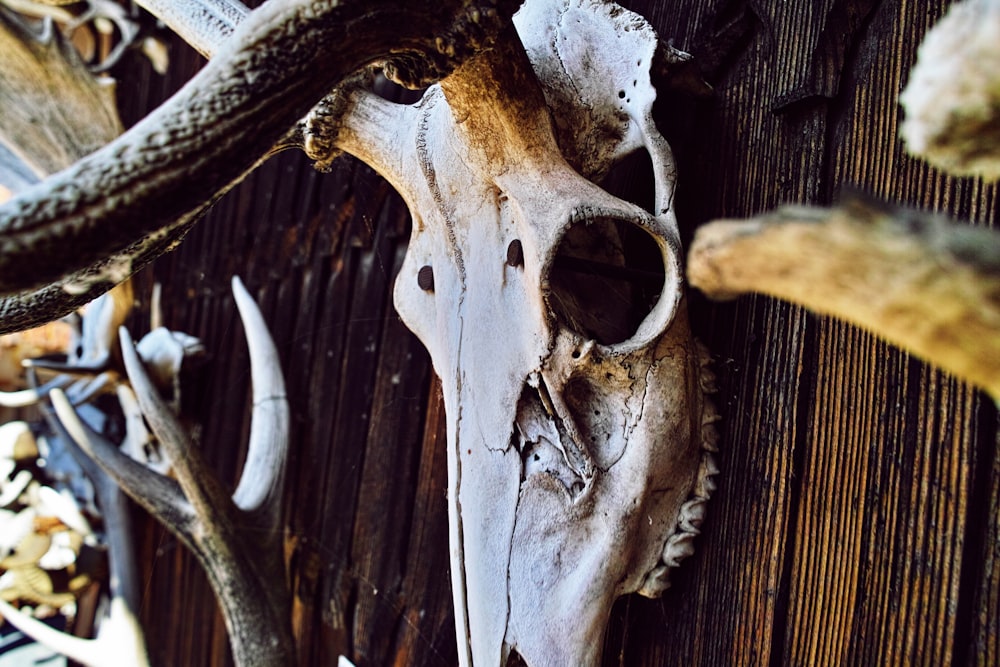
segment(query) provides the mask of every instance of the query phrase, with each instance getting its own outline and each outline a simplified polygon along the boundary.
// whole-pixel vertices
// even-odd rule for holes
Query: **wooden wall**
[[[617,605],[605,644],[607,665],[885,665],[1000,664],[1000,478],[996,409],[982,395],[855,328],[761,297],[715,305],[691,294],[692,325],[715,356],[724,421],[719,483],[696,555],[679,569],[662,600],[624,599]],[[408,216],[396,194],[364,165],[342,158],[330,174],[317,174],[300,155],[276,157],[219,203],[179,249],[140,276],[139,291],[162,281],[167,325],[203,337],[213,359],[187,397],[205,447],[224,479],[236,476],[246,439],[249,379],[242,335],[227,288],[230,275],[239,273],[258,297],[281,350],[293,412],[293,446],[288,473],[286,545],[295,600],[294,620],[303,665],[332,664],[342,651],[361,665],[454,665],[456,661],[448,572],[442,408],[425,353],[392,310],[390,289],[408,240]],[[947,7],[943,0],[633,0],[625,5],[647,16],[663,37],[698,56],[715,94],[708,100],[673,98],[659,104],[657,118],[679,157],[678,211],[685,235],[710,218],[750,216],[786,202],[829,203],[847,186],[979,224],[997,223],[998,190],[973,179],[951,179],[906,156],[896,135],[901,113],[896,101],[922,36]],[[154,656],[161,665],[226,665],[226,636],[202,573],[170,535],[147,523],[142,557],[148,569],[143,615]],[[171,72],[163,81],[135,62],[119,74],[125,116],[133,120],[198,69],[198,57],[177,47]]]

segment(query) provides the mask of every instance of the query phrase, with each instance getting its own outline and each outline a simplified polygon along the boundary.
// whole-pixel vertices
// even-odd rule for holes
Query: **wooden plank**
[[[753,297],[718,307],[694,299],[692,320],[723,364],[720,380],[727,416],[719,501],[714,499],[705,538],[691,567],[695,584],[682,592],[697,602],[665,598],[661,628],[669,627],[678,664],[942,664],[963,653],[960,623],[977,585],[987,591],[997,568],[963,552],[966,543],[996,546],[996,536],[971,508],[985,491],[973,487],[978,468],[995,457],[994,426],[983,428],[978,415],[985,409],[981,397],[850,327],[810,317],[780,318],[781,305]],[[945,177],[903,155],[895,136],[897,116],[895,100],[921,34],[943,10],[942,3],[836,3],[810,6],[812,12],[796,16],[793,10],[748,21],[760,31],[748,40],[736,72],[718,72],[716,106],[697,115],[698,126],[679,129],[673,141],[679,156],[701,154],[700,160],[679,159],[682,179],[678,195],[682,224],[731,215],[752,215],[790,200],[824,204],[846,183],[858,183],[876,193],[962,217],[994,220],[996,188]],[[776,116],[766,100],[778,99],[809,61],[815,27],[857,9],[870,14],[853,31],[836,95],[803,100]],[[768,416],[793,411],[794,437],[767,432]],[[776,614],[755,631],[744,610],[766,610],[773,601]],[[764,336],[778,348],[769,356],[739,340],[743,336]],[[711,52],[710,33],[694,34],[679,47]],[[998,612],[980,604],[983,646]],[[682,6],[658,23],[661,31],[670,34],[672,18],[685,25]],[[622,660],[620,664],[662,664],[648,649],[641,661]],[[758,487],[786,489],[786,495],[751,493]],[[772,525],[748,523],[759,513],[772,518]],[[775,548],[752,553],[743,542]],[[793,364],[802,370],[796,377],[781,374]],[[787,327],[800,328],[799,336],[788,337]],[[781,524],[791,527],[784,535],[774,531]],[[777,573],[764,583],[759,572]]]

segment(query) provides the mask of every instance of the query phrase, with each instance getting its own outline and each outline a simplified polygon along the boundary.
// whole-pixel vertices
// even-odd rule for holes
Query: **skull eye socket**
[[[561,239],[549,270],[547,299],[550,310],[561,324],[581,335],[605,345],[620,343],[632,337],[655,306],[665,285],[665,269],[662,251],[654,237],[643,228],[629,221],[610,217],[599,217],[574,223]]]

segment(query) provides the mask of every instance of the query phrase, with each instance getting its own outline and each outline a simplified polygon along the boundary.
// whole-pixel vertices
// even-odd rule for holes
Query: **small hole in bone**
[[[506,663],[506,667],[527,667],[526,663],[517,651],[512,651]]]
[[[507,251],[507,255],[506,262],[509,266],[514,267],[524,266],[524,256],[522,244],[519,239],[515,239],[510,242]]]
[[[562,325],[581,335],[605,345],[620,343],[632,337],[655,305],[664,286],[665,272],[660,248],[650,234],[633,223],[611,218],[599,218],[574,223],[561,240],[550,269],[547,300],[552,313]]]
[[[417,276],[418,285],[423,291],[434,292],[434,280],[433,269],[430,265],[421,266]]]
[[[620,99],[624,99],[626,95],[625,91],[624,90],[620,90],[619,92],[618,90],[618,96]]]

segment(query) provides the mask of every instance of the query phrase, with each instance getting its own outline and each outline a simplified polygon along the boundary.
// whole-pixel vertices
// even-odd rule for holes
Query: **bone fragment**
[[[18,461],[38,457],[38,447],[34,436],[28,424],[22,421],[11,421],[0,426],[0,458]]]
[[[901,127],[901,134],[909,151],[936,166],[956,175],[978,175],[988,180],[1000,179],[1000,0],[967,0],[953,4],[948,13],[926,36],[919,49],[919,59],[900,98],[907,115]]]
[[[227,494],[215,476],[211,474],[200,450],[194,446],[184,428],[162,398],[135,351],[133,341],[124,326],[119,332],[122,345],[124,363],[132,386],[146,420],[173,462],[176,478],[196,514],[207,517],[214,514],[215,508],[224,507],[227,500]]]
[[[62,434],[72,454],[94,486],[98,498],[108,540],[111,602],[108,616],[102,622],[95,639],[85,639],[55,630],[46,624],[17,610],[5,602],[0,602],[0,614],[28,636],[79,663],[92,667],[146,667],[149,663],[143,632],[139,624],[140,581],[135,559],[136,551],[130,511],[125,496],[116,483],[77,446],[48,408],[42,410],[52,427]],[[52,398],[63,412],[72,409],[61,390],[56,389]],[[61,511],[60,518],[70,526],[84,520],[82,516],[77,519],[66,515],[67,511],[78,513],[74,506]],[[89,533],[89,525],[76,528],[82,534]],[[61,498],[51,498],[49,503],[58,502]],[[77,419],[74,428],[83,428]]]
[[[859,325],[896,344],[987,390],[995,398],[1000,398],[1000,237],[995,230],[959,224],[931,215],[853,197],[832,208],[786,207],[750,220],[718,220],[699,228],[689,254],[688,275],[691,284],[714,298],[728,298],[752,291],[768,294]]]
[[[118,384],[116,393],[125,421],[125,436],[120,446],[120,450],[133,459],[153,471],[162,475],[168,475],[172,467],[171,460],[164,452],[146,426],[145,420],[133,391],[127,383]]]

